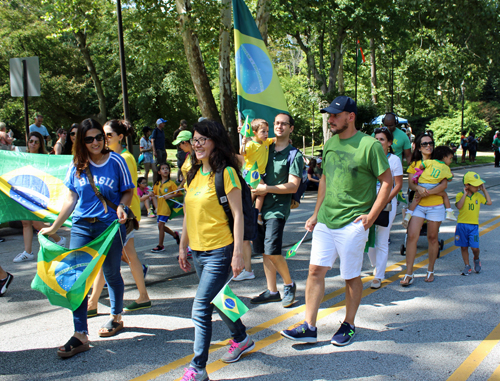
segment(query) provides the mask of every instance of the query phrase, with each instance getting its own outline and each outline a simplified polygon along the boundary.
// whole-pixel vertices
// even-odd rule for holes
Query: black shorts
[[[258,225],[258,234],[257,239],[253,241],[253,249],[254,253],[260,254],[275,255],[282,255],[282,246],[284,227],[287,220],[284,219],[271,218],[273,219],[265,220],[263,225]]]

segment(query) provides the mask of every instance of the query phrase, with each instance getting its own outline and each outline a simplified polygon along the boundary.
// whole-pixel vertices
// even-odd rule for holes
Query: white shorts
[[[445,209],[444,204],[433,206],[423,206],[417,205],[412,215],[414,217],[420,217],[425,219],[429,221],[437,222],[441,222],[445,220]]]
[[[369,230],[365,230],[361,221],[356,223],[353,222],[339,229],[329,229],[324,223],[318,223],[315,227],[313,233],[310,264],[325,267],[332,267],[337,257],[340,257],[340,274],[342,278],[348,280],[360,276],[362,268],[365,246],[368,239]]]

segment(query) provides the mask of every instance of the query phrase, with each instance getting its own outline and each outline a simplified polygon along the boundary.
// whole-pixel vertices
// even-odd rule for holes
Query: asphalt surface
[[[255,306],[248,301],[266,288],[261,256],[253,256],[255,280],[230,283],[231,288],[251,310],[242,318],[257,347],[237,363],[227,365],[219,361],[225,350],[229,332],[218,316],[214,314],[212,346],[207,369],[212,380],[483,380],[500,380],[500,306],[498,249],[500,245],[500,170],[491,165],[474,168],[484,179],[493,201],[493,206],[483,206],[480,215],[482,273],[462,277],[463,264],[459,249],[453,246],[455,222],[445,221],[439,231],[446,244],[436,264],[436,280],[432,283],[424,283],[427,261],[425,236],[419,240],[415,282],[410,288],[399,287],[399,279],[405,271],[404,258],[399,254],[405,231],[401,225],[401,213],[397,215],[392,231],[387,277],[379,291],[368,288],[373,276],[366,256],[362,274],[365,287],[356,322],[356,335],[352,344],[345,347],[333,347],[329,342],[344,317],[345,294],[337,263],[327,275],[325,298],[320,311],[317,344],[298,344],[281,337],[278,332],[304,319],[304,292],[308,269],[311,234],[307,237],[295,256],[288,261],[291,273],[298,286],[296,303],[287,310],[278,303]],[[106,290],[101,296],[98,317],[89,319],[91,350],[66,360],[57,357],[56,348],[66,342],[74,332],[70,310],[50,305],[44,295],[29,288],[37,268],[35,261],[16,264],[11,261],[23,249],[22,234],[11,229],[0,229],[0,235],[7,239],[0,246],[0,265],[16,277],[5,296],[0,299],[0,380],[172,380],[180,379],[192,355],[194,332],[190,317],[192,301],[197,285],[196,274],[183,274],[176,262],[177,244],[166,235],[167,251],[155,254],[148,251],[157,245],[156,221],[143,217],[141,228],[136,234],[136,247],[142,261],[151,266],[146,281],[153,308],[124,314],[125,329],[113,338],[99,338],[97,332],[109,314],[109,301]],[[304,223],[314,210],[315,194],[308,192],[300,207],[293,211],[285,229],[284,242],[286,249],[302,238]],[[126,286],[125,303],[133,301],[138,293],[127,265],[123,263],[122,272]],[[466,170],[454,169],[455,179],[448,188],[451,201],[463,188],[461,180]],[[173,230],[181,231],[182,220],[175,219],[167,223]],[[62,228],[62,235],[69,238],[69,230]],[[38,251],[38,243],[34,243],[34,251]]]

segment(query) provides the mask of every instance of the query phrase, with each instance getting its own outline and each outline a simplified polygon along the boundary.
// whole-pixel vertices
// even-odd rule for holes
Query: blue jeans
[[[125,225],[121,225],[120,230],[116,235],[102,267],[105,278],[107,282],[112,314],[117,315],[121,313],[123,308],[124,284],[120,270],[122,250],[122,237],[125,241],[126,233]],[[84,246],[99,236],[110,225],[104,222],[90,223],[82,219],[72,225],[71,236],[70,249],[75,249]],[[87,317],[87,309],[88,299],[86,295],[85,298],[80,306],[73,312],[74,328],[76,332],[88,334]]]
[[[213,309],[215,308],[231,332],[233,339],[237,342],[243,341],[246,337],[246,328],[239,318],[236,322],[231,321],[227,316],[218,310],[211,302],[227,282],[229,273],[231,269],[231,265],[233,249],[233,244],[211,251],[193,251],[192,254],[195,268],[200,281],[198,287],[196,295],[193,302],[192,317],[195,327],[194,356],[190,365],[198,370],[203,370],[206,366],[212,334],[212,317]]]

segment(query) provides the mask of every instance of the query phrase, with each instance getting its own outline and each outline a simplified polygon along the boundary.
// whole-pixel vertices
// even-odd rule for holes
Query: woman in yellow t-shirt
[[[186,180],[187,176],[187,172],[191,169],[191,154],[193,150],[190,140],[192,139],[192,132],[184,130],[178,134],[176,139],[171,143],[175,146],[177,146],[187,155],[182,165],[178,170],[182,171],[182,181],[178,187],[180,189],[184,187]]]
[[[417,169],[423,160],[431,160],[434,149],[434,140],[432,134],[426,132],[419,135],[415,140],[415,149],[412,155],[412,161],[407,170],[409,174],[409,188],[415,192],[415,197],[421,198],[421,200],[413,213],[413,216],[409,223],[407,233],[406,263],[407,267],[407,272],[400,284],[404,287],[411,285],[414,279],[413,266],[417,249],[417,243],[420,235],[420,231],[425,220],[427,220],[427,232],[429,260],[427,275],[425,281],[430,282],[434,282],[434,266],[439,250],[439,242],[438,238],[439,228],[442,222],[445,218],[445,209],[443,203],[443,197],[436,195],[447,188],[448,179],[442,180],[438,186],[430,190],[416,184],[411,180],[417,166]]]
[[[188,379],[208,379],[206,367],[212,332],[212,312],[215,307],[224,322],[230,330],[233,337],[229,351],[221,359],[225,362],[236,362],[243,353],[254,349],[254,343],[246,333],[246,328],[239,318],[234,322],[210,303],[226,284],[230,270],[233,269],[233,276],[237,276],[244,267],[242,248],[243,242],[243,216],[241,196],[241,187],[246,185],[240,183],[237,173],[241,168],[226,130],[219,122],[205,120],[194,125],[194,132],[191,141],[193,148],[191,155],[191,163],[195,163],[187,173],[186,192],[184,203],[184,211],[183,232],[179,248],[179,263],[182,270],[189,271],[191,266],[187,259],[187,251],[188,243],[192,251],[192,256],[199,282],[192,309],[192,317],[195,327],[194,356],[184,375]],[[228,218],[218,200],[215,188],[215,173],[223,170],[224,187],[234,220],[233,230],[229,225]]]
[[[133,230],[125,239],[122,255],[122,260],[128,264],[130,268],[139,292],[139,297],[133,302],[124,308],[125,311],[132,311],[151,307],[151,302],[146,289],[144,277],[148,267],[142,265],[135,250],[134,235]],[[130,123],[124,120],[109,120],[103,127],[106,137],[107,147],[124,158],[131,174],[133,184],[137,184],[137,164],[134,157],[128,150],[123,148],[122,143],[127,136],[133,133],[133,128]],[[96,316],[99,298],[105,283],[102,271],[100,271],[94,282],[92,293],[89,299],[88,306],[88,317]],[[134,188],[133,196],[130,208],[139,222],[141,217],[140,202],[138,195]]]

